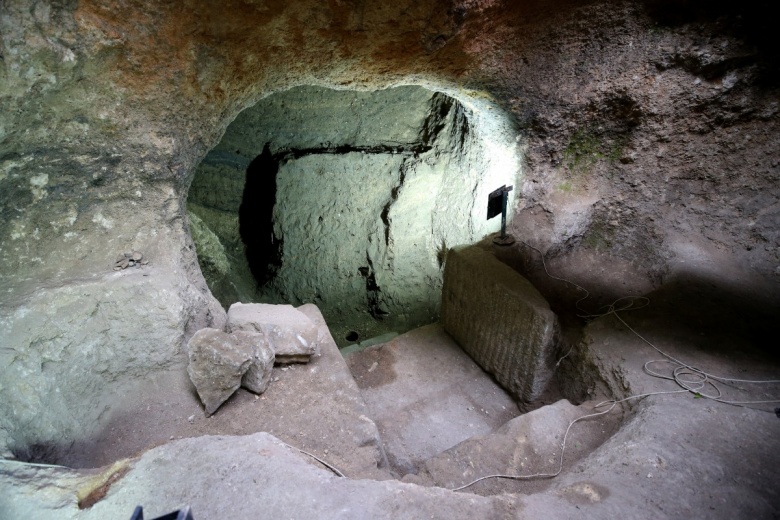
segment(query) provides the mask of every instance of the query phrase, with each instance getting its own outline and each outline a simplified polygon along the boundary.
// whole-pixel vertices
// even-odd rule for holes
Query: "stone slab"
[[[490,252],[474,246],[451,249],[447,255],[442,296],[441,321],[444,328],[471,357],[521,403],[531,403],[542,395],[551,377],[559,326],[557,318],[541,295],[528,280],[497,259]]]
[[[245,304],[241,303],[234,303],[228,311],[227,326],[228,332],[244,331],[262,333],[273,350],[278,363],[307,362],[312,355],[318,352],[317,338],[318,334],[317,326],[304,314],[290,305],[276,305],[256,303]]]
[[[453,489],[467,484],[486,475],[529,475],[541,473],[553,474],[558,470],[563,437],[570,422],[590,412],[586,406],[576,406],[564,399],[512,419],[492,433],[471,438],[426,461],[418,474],[409,476],[405,481]],[[573,464],[598,446],[613,432],[612,423],[619,419],[618,413],[606,417],[578,423],[567,439],[566,456],[567,465]],[[508,488],[507,480],[491,479],[479,483],[468,491],[484,495],[504,493],[509,489],[529,492],[529,483],[545,487],[550,479],[533,479],[524,483],[524,487]]]
[[[434,324],[413,330],[390,341],[349,355],[347,362],[377,424],[392,468],[399,475],[414,473],[425,460],[453,446],[474,435],[482,435],[492,432],[520,412],[511,397],[468,357],[439,325]]]

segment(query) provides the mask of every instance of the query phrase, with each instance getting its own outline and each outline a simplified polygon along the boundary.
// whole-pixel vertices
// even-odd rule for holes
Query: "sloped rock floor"
[[[414,473],[424,461],[473,436],[491,433],[520,413],[512,398],[471,360],[439,325],[435,324],[423,327],[397,337],[390,342],[347,355],[347,363],[377,426],[393,472],[398,476]]]
[[[585,337],[561,365],[562,376],[574,378],[587,365],[599,375],[588,402],[575,406],[564,399],[522,415],[484,373],[466,361],[438,326],[425,327],[350,356],[354,380],[315,307],[305,309],[319,322],[324,346],[321,356],[308,365],[274,368],[275,381],[262,397],[240,391],[207,420],[191,388],[178,372],[140,384],[130,406],[117,408],[104,435],[69,447],[56,462],[74,467],[104,467],[91,470],[27,465],[10,462],[0,463],[0,518],[125,518],[141,503],[148,519],[190,504],[196,519],[230,518],[777,518],[780,513],[780,423],[771,406],[735,407],[685,394],[663,394],[628,401],[609,414],[577,422],[570,430],[562,463],[560,444],[568,423],[592,412],[601,391],[622,398],[635,394],[679,390],[672,381],[648,377],[641,366],[658,355],[611,316],[598,319],[585,329]],[[777,378],[778,365],[761,354],[702,347],[701,332],[677,326],[662,316],[651,316],[632,322],[667,351],[711,372],[739,374],[746,378]],[[458,492],[448,491],[488,474],[554,474],[561,463],[560,475],[529,480],[485,479]],[[728,397],[758,399],[777,395],[778,385],[754,389],[732,384]],[[349,477],[341,478],[299,448],[331,464]],[[125,456],[133,458],[112,466],[102,466]]]

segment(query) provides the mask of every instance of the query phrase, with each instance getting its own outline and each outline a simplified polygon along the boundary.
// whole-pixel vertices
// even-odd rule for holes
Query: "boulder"
[[[228,309],[227,329],[230,333],[242,331],[263,334],[274,353],[276,362],[281,363],[307,363],[311,356],[318,353],[318,327],[304,314],[290,305],[277,305],[254,303],[249,304],[235,303]]]
[[[250,344],[253,350],[250,367],[244,375],[241,382],[241,386],[254,393],[259,394],[263,393],[267,388],[270,382],[275,359],[274,351],[268,343],[264,335],[250,332],[237,332],[232,335],[241,341]]]
[[[240,336],[227,334],[220,330],[206,328],[196,332],[190,340],[188,344],[189,361],[188,372],[208,415],[213,414],[221,404],[225,402],[241,385],[243,379],[253,362],[256,350],[247,336]]]

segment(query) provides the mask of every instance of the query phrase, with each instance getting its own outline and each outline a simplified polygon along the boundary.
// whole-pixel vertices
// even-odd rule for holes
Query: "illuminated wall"
[[[188,198],[201,266],[215,295],[225,307],[236,301],[314,303],[320,306],[338,343],[347,344],[346,337],[365,339],[390,331],[401,332],[438,319],[442,266],[447,247],[471,243],[498,229],[499,219],[485,221],[487,194],[499,186],[517,181],[517,144],[508,140],[509,124],[487,108],[489,101],[464,96],[462,102],[449,95],[419,87],[406,86],[371,92],[338,91],[314,87],[301,87],[270,96],[238,116],[199,167]]]

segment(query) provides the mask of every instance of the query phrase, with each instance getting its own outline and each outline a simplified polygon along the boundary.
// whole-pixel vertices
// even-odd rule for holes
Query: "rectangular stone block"
[[[307,363],[312,355],[317,355],[319,351],[317,326],[304,314],[290,305],[276,305],[256,303],[244,304],[239,302],[232,304],[228,311],[226,328],[230,332],[244,331],[259,333],[263,335],[274,352],[276,363]]]
[[[551,311],[547,302],[528,280],[500,261],[489,251],[473,246],[450,249],[446,260],[441,311],[441,322],[445,329],[476,362],[521,403],[530,403],[540,396],[551,378],[559,327],[556,315]]]

